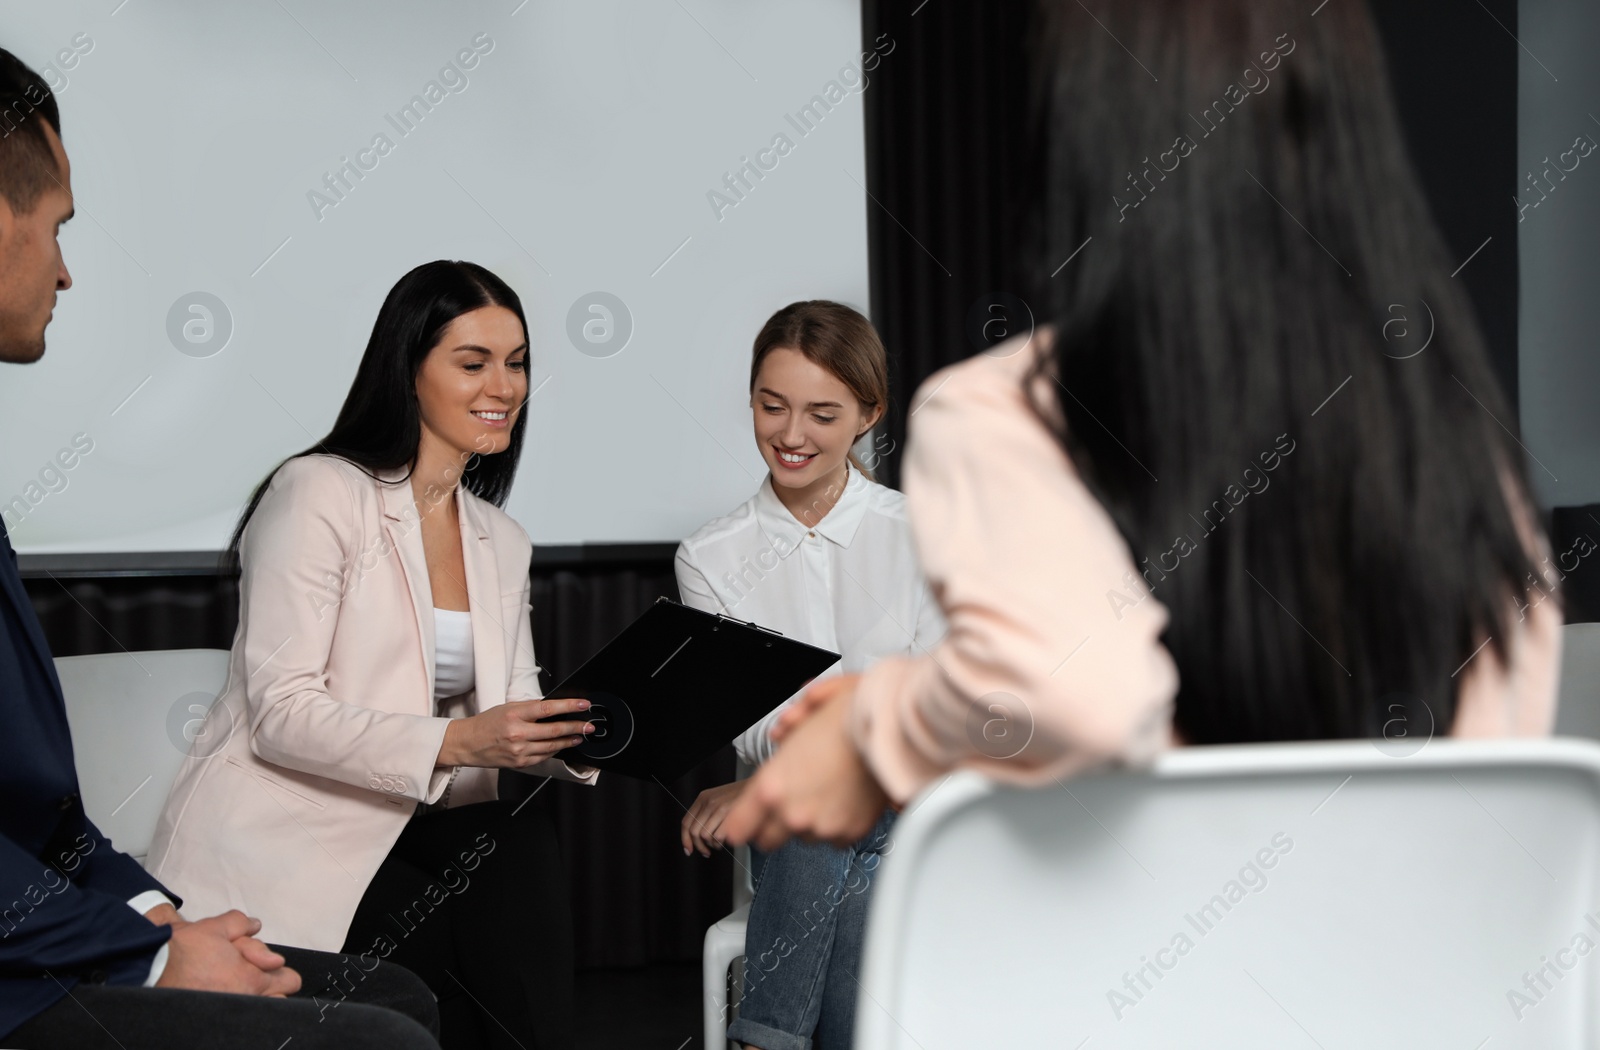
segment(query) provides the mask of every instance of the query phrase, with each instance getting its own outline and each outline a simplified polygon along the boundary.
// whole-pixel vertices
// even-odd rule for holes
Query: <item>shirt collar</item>
[[[761,529],[780,556],[786,558],[800,543],[808,532],[815,531],[842,548],[849,548],[867,508],[870,482],[853,464],[848,464],[846,485],[837,503],[820,521],[809,527],[796,518],[775,494],[770,471],[756,497],[756,516]]]

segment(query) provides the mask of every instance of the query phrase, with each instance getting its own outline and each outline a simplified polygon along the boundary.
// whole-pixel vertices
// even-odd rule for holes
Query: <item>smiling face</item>
[[[424,359],[415,379],[422,429],[422,441],[444,447],[462,455],[501,453],[509,446],[512,428],[528,394],[528,346],[523,326],[515,313],[502,306],[486,306],[461,315],[448,325],[440,339]]]
[[[38,197],[30,213],[15,214],[6,200],[0,197],[0,362],[29,363],[40,359],[45,349],[44,331],[51,318],[58,293],[71,287],[72,281],[64,263],[57,238],[61,225],[74,214],[69,164],[59,139],[46,121],[34,115],[50,144],[57,173]]]
[[[770,470],[774,486],[802,490],[835,477],[842,469],[854,442],[876,422],[882,411],[878,407],[866,412],[844,381],[794,348],[778,348],[763,357],[752,394],[754,431],[758,447]]]

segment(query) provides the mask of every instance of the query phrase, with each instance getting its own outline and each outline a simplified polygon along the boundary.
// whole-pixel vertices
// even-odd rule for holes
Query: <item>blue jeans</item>
[[[728,1029],[728,1039],[767,1050],[809,1050],[814,1032],[824,1050],[848,1050],[852,1043],[859,968],[871,884],[895,817],[894,810],[886,810],[874,828],[862,839],[846,849],[792,840],[768,856],[751,847],[755,893],[747,925],[745,971],[738,1017]]]

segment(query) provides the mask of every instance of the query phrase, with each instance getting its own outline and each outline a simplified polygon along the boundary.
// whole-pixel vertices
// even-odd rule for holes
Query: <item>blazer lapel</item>
[[[503,624],[504,606],[501,600],[498,566],[488,528],[474,497],[470,497],[463,487],[457,486],[456,495],[462,531],[463,552],[473,637],[476,706],[479,712],[505,702],[510,669],[506,664],[504,638],[515,625]]]
[[[436,636],[431,589],[418,514],[409,481],[400,481],[408,472],[397,470],[381,475],[380,491],[384,515],[384,527],[391,547],[400,564],[406,581],[421,643],[423,668],[427,685],[426,714],[434,714],[432,701],[436,671]]]

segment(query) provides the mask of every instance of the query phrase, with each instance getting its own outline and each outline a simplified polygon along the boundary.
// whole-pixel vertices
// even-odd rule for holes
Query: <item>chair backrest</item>
[[[55,662],[64,694],[82,797],[87,814],[116,847],[142,862],[149,849],[161,807],[207,710],[226,683],[229,655],[226,650],[194,649],[110,654],[58,658]]]
[[[1003,789],[965,772],[932,787],[899,819],[875,886],[865,948],[855,1044],[859,1050],[968,1050],[977,1046],[1282,1048],[1296,1046],[1384,1048],[1511,1046],[1558,1048],[1600,1045],[1595,996],[1600,970],[1600,855],[1600,744],[1559,740],[1473,742],[1431,740],[1403,758],[1365,742],[1185,748],[1160,757],[1152,772],[1096,775],[1036,790]]]
[[[1600,623],[1573,623],[1564,625],[1562,633],[1562,653],[1556,733],[1600,739]]]

